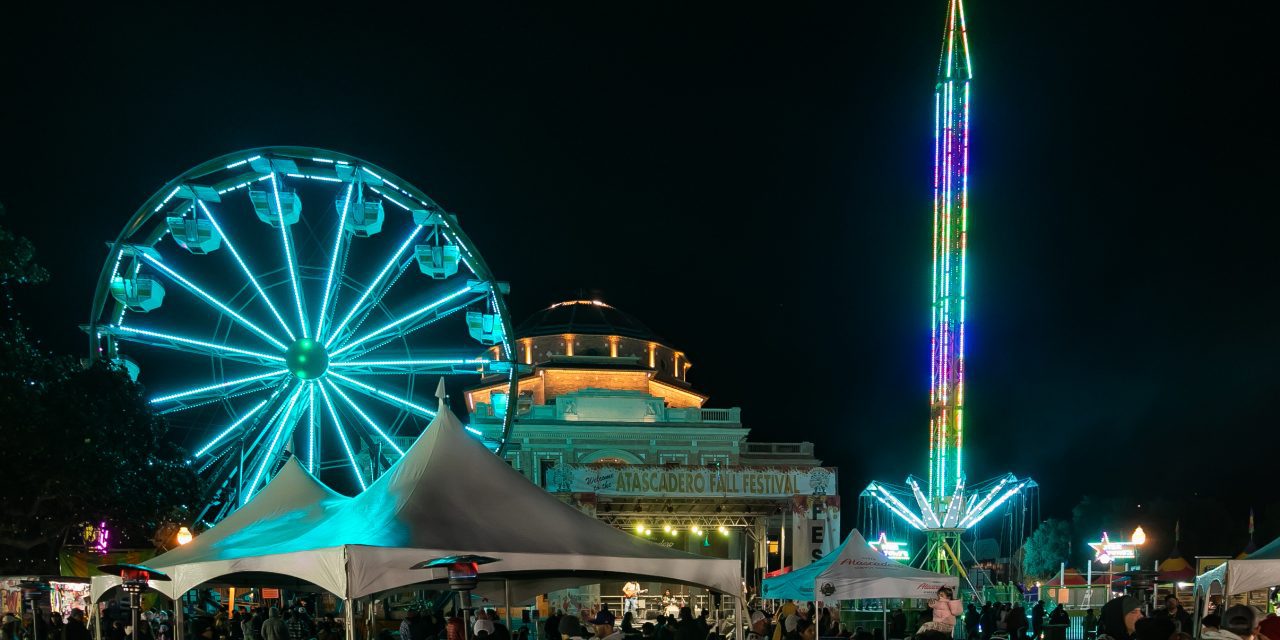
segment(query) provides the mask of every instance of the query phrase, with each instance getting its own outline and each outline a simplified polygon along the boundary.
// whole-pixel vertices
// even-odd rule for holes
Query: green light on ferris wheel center
[[[324,375],[329,365],[329,356],[325,348],[319,341],[308,338],[302,338],[294,342],[288,349],[285,355],[286,365],[291,373],[296,377],[303,380],[314,380]]]

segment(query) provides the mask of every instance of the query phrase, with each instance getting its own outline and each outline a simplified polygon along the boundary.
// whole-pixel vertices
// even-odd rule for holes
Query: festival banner
[[[832,467],[707,467],[664,465],[598,465],[560,464],[548,470],[545,485],[549,490],[559,493],[594,493],[602,495],[659,497],[700,497],[715,496],[749,498],[787,498],[797,495],[827,496],[836,491],[837,471]]]

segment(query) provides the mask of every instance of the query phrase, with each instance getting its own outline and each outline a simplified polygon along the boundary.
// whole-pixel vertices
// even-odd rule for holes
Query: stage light
[[[188,528],[189,527],[183,526],[177,531],[176,540],[179,545],[184,545],[190,543],[194,537]]]
[[[645,531],[645,526],[642,524],[637,524],[635,528],[637,533],[643,534]]]
[[[664,524],[663,530],[664,532],[669,533],[673,530],[670,524],[666,524],[665,526]]]

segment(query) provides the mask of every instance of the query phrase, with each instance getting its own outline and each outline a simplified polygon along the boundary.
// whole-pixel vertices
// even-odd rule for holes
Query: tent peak
[[[443,376],[440,376],[435,396],[439,399],[441,411],[444,409],[447,398],[447,392],[445,386],[445,381]]]

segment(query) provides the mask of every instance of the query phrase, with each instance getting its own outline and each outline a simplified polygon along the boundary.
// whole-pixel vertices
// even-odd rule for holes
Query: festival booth
[[[508,592],[526,599],[533,594],[610,579],[651,579],[694,585],[737,597],[741,590],[741,561],[707,558],[666,548],[619,530],[570,507],[528,481],[466,432],[445,401],[443,383],[439,387],[440,411],[422,435],[390,470],[357,496],[349,498],[330,491],[293,459],[247,504],[186,545],[154,558],[148,565],[169,575],[171,582],[151,582],[150,587],[173,598],[201,585],[278,586],[301,583],[331,592],[348,604],[414,585],[447,581],[447,569],[410,569],[421,561],[471,553],[498,559],[481,571],[481,581],[496,581]],[[119,577],[93,577],[92,594],[95,602],[119,583]],[[347,637],[355,635],[348,615]]]
[[[1214,596],[1221,596],[1224,600],[1232,596],[1254,592],[1266,593],[1269,588],[1280,584],[1280,537],[1244,558],[1231,559],[1203,573],[1195,578],[1195,609],[1198,629],[1199,618],[1207,614],[1209,601]]]
[[[871,547],[856,528],[835,550],[805,567],[764,581],[761,596],[767,599],[788,599],[800,601],[905,598],[934,598],[938,589],[945,586],[955,591],[958,587],[958,578],[916,568],[890,559]]]

